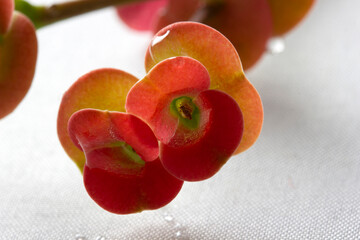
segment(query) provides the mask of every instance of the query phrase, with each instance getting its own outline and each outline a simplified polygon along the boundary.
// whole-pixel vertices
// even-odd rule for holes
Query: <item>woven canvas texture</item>
[[[293,31],[285,37],[285,52],[276,55],[266,54],[256,66],[247,72],[247,76],[257,89],[262,97],[265,115],[262,133],[254,146],[244,153],[231,158],[218,174],[206,181],[195,183],[186,183],[176,199],[163,209],[125,216],[115,215],[104,211],[91,200],[84,189],[80,173],[62,149],[56,135],[56,117],[62,95],[77,78],[91,70],[103,67],[113,67],[127,71],[140,78],[144,75],[143,63],[146,47],[151,38],[151,34],[134,32],[119,22],[113,9],[106,9],[38,30],[39,56],[35,79],[28,95],[14,113],[0,121],[0,239],[92,240],[139,239],[360,239],[360,16],[360,0],[318,0],[308,17]],[[47,3],[39,0],[33,3]]]

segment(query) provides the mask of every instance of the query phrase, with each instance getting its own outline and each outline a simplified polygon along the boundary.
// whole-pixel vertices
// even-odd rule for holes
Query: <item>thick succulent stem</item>
[[[49,6],[36,6],[32,5],[25,0],[15,0],[15,9],[20,12],[26,15],[34,24],[37,29],[51,24],[66,19],[86,13],[104,8],[111,6],[121,5],[136,2],[147,1],[145,0],[76,0],[68,1],[60,3],[53,4]]]

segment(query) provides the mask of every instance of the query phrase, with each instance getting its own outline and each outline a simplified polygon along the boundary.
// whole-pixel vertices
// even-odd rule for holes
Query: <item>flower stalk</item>
[[[90,12],[112,6],[123,5],[138,2],[145,1],[147,0],[75,0],[58,3],[53,4],[48,6],[36,6],[31,4],[25,0],[15,0],[15,9],[20,12],[27,16],[33,23],[37,29],[66,19]]]

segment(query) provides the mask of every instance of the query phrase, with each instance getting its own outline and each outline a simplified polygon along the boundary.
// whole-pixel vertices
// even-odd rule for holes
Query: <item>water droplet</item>
[[[173,220],[173,217],[169,215],[168,215],[164,217],[165,220],[169,222]]]
[[[177,231],[175,234],[176,237],[180,237],[182,235],[181,231]]]
[[[95,239],[98,240],[106,240],[106,238],[102,236],[99,236]]]
[[[170,31],[171,30],[167,30],[166,33],[160,36],[155,36],[152,41],[151,44],[150,49],[149,47],[149,52],[152,59],[155,61],[152,51],[152,49],[154,46],[162,41],[169,35]]]
[[[77,236],[76,234],[75,240],[87,240],[87,238],[83,236],[78,234]]]
[[[162,41],[169,35],[170,31],[169,29],[166,33],[160,36],[155,36],[151,43],[151,47],[155,46],[157,44]]]
[[[285,49],[285,43],[283,38],[279,37],[274,37],[269,40],[267,46],[267,51],[271,54],[277,54],[282,53]]]
[[[190,239],[187,232],[186,227],[184,226],[176,220],[173,215],[168,213],[164,208],[162,214],[163,215],[163,219],[171,226],[174,236],[173,234],[173,239],[182,240],[188,240]],[[166,209],[168,209],[167,207]]]

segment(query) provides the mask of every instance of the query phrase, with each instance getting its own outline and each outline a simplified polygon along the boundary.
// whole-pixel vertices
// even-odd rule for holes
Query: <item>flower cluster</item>
[[[40,28],[74,16],[109,6],[117,5],[117,11],[122,20],[131,27],[138,30],[152,30],[154,33],[166,26],[179,21],[194,21],[203,23],[217,29],[227,37],[232,43],[241,57],[244,70],[248,69],[256,63],[266,50],[269,39],[274,36],[279,36],[286,33],[302,20],[313,4],[315,0],[186,0],[152,0],[137,2],[137,0],[126,1],[122,0],[114,0],[110,1],[96,0],[68,1],[47,6],[35,6],[24,0],[1,0],[0,5],[0,119],[11,113],[19,104],[28,92],[34,76],[37,56],[37,43],[35,28]],[[14,4],[16,10],[21,12],[14,11]]]
[[[63,97],[58,114],[58,133],[60,141],[67,153],[83,172],[85,188],[93,200],[104,209],[117,214],[125,214],[160,208],[168,203],[177,195],[185,181],[199,181],[207,179],[216,174],[232,155],[244,151],[255,142],[261,130],[263,115],[261,100],[256,90],[245,77],[238,54],[232,44],[220,33],[214,29],[202,24],[191,22],[180,22],[165,27],[156,34],[149,46],[145,60],[146,76],[140,80],[125,72],[114,69],[99,69],[86,74],[73,84]]]
[[[265,51],[270,38],[274,36],[281,36],[293,29],[305,16],[316,0],[212,0],[152,0],[118,7],[117,12],[121,19],[129,26],[137,30],[149,30],[156,32],[160,29],[170,24],[180,21],[195,21],[203,23],[216,29],[222,33],[233,43],[241,58],[243,66],[245,70],[253,66],[261,57]]]

